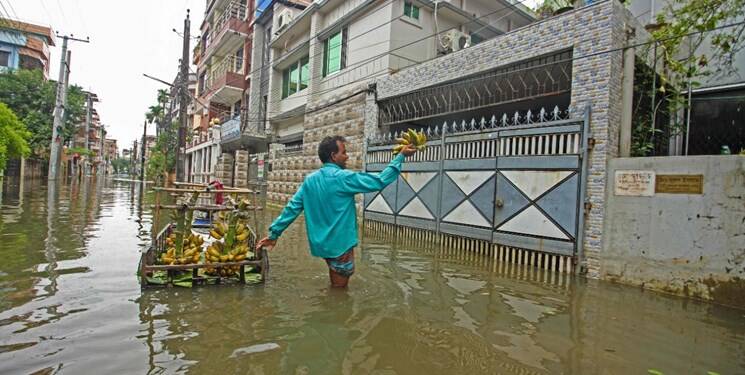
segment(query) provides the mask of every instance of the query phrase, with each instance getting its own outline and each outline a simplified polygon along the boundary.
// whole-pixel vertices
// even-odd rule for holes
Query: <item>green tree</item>
[[[647,109],[652,112],[639,122],[632,137],[632,144],[637,145],[637,156],[648,155],[657,146],[651,141],[660,135],[659,126],[653,126],[650,114],[660,112],[669,114],[672,120],[669,130],[669,136],[685,134],[687,117],[675,115],[690,110],[691,104],[687,94],[689,89],[695,89],[701,85],[701,81],[707,78],[717,78],[740,73],[736,71],[735,57],[745,46],[745,23],[745,0],[668,0],[666,7],[656,17],[656,28],[652,32],[652,36],[657,43],[649,46],[646,52],[650,55],[656,53],[655,59],[661,66],[655,85],[651,84],[654,73],[649,74],[641,89],[646,92],[642,95],[650,98],[655,97],[655,102]]]
[[[25,157],[29,155],[30,151],[27,140],[30,136],[23,123],[21,123],[13,112],[6,104],[0,102],[0,171],[4,170],[8,159],[11,157]]]
[[[121,157],[114,159],[111,163],[115,173],[119,174],[120,173],[128,172],[129,170],[130,159],[120,158]]]
[[[56,83],[51,81],[45,81],[42,74],[39,70],[29,70],[21,69],[18,70],[0,73],[0,102],[5,103],[17,116],[31,134],[29,141],[32,155],[41,158],[48,158],[56,96]],[[63,141],[69,141],[74,134],[76,126],[83,121],[85,114],[85,95],[79,86],[71,85],[68,90],[65,119],[61,133]]]

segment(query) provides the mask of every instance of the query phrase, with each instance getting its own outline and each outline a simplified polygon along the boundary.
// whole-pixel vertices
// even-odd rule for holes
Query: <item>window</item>
[[[300,83],[299,81],[300,86],[299,91],[304,89],[308,87],[309,80],[310,76],[309,67],[309,59],[310,58],[306,57],[300,60]]]
[[[410,2],[405,2],[404,5],[404,15],[410,18],[414,19],[419,20],[419,7],[415,5],[414,5]]]
[[[202,72],[204,73],[200,74],[198,82],[198,89],[200,97],[202,95],[203,95],[205,90],[205,86],[206,72]]]
[[[471,41],[471,45],[475,45],[480,43],[485,40],[484,39],[484,38],[480,36],[481,35],[475,33],[471,33],[470,35]]]
[[[0,66],[5,66],[5,67],[9,66],[10,52],[6,51],[0,51]]]
[[[344,69],[346,65],[346,47],[347,33],[346,29],[343,29],[338,32],[330,36],[324,43],[324,62],[323,75],[324,77]]]
[[[235,72],[240,73],[242,73],[243,65],[243,55],[244,51],[243,46],[236,51],[235,56]]]
[[[294,94],[306,88],[307,88],[310,76],[309,67],[309,57],[305,56],[283,71],[282,86],[282,99]]]

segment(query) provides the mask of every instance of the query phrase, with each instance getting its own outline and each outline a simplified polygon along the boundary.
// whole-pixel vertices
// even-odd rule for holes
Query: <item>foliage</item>
[[[656,30],[652,31],[653,38],[658,43],[648,46],[646,53],[652,55],[657,62],[659,75],[653,80],[653,74],[647,74],[640,83],[635,81],[635,94],[639,90],[645,93],[638,98],[644,97],[650,104],[646,115],[636,116],[642,112],[635,108],[633,119],[635,126],[632,132],[632,156],[643,156],[663,153],[657,148],[664,147],[663,135],[669,137],[684,134],[686,129],[685,116],[676,116],[671,114],[683,113],[691,104],[688,99],[688,90],[701,86],[701,80],[708,78],[717,78],[736,73],[734,62],[735,55],[745,47],[745,24],[738,22],[745,18],[745,0],[669,0],[663,12],[658,14],[656,20]],[[658,111],[667,114],[673,121],[652,123],[652,117],[658,115]],[[661,134],[660,126],[667,128],[664,134]],[[643,87],[636,87],[638,83]],[[651,103],[653,97],[655,102]]]
[[[76,154],[87,156],[94,156],[97,154],[93,151],[82,147],[70,147],[72,148],[67,148],[65,151],[66,154]]]
[[[673,84],[686,84],[689,78],[694,79],[706,76],[721,76],[735,73],[734,60],[736,54],[745,47],[745,39],[742,35],[745,31],[745,24],[739,23],[745,16],[745,0],[670,0],[664,12],[657,15],[656,21],[661,27],[653,32],[654,39],[659,40],[663,51],[662,57]],[[701,47],[706,44],[711,45],[708,53]],[[664,91],[666,85],[661,85],[660,89]],[[737,24],[731,27],[722,27],[731,24]]]
[[[160,89],[157,93],[157,104],[150,106],[145,116],[148,123],[156,123],[157,132],[157,140],[147,163],[147,174],[158,183],[165,181],[161,178],[175,170],[175,153],[178,148],[178,122],[170,121],[167,115],[168,103],[170,97],[168,91]]]
[[[24,157],[29,155],[30,151],[27,140],[30,136],[23,123],[21,123],[13,112],[6,104],[0,102],[0,171],[4,170],[9,157]]]
[[[0,101],[6,104],[17,116],[31,134],[29,141],[32,155],[41,158],[48,158],[49,152],[49,146],[52,136],[52,127],[56,96],[56,82],[45,81],[41,71],[21,69],[0,73]],[[77,124],[83,122],[85,114],[85,95],[79,86],[71,85],[68,90],[65,121],[61,130],[61,137],[63,141],[69,141],[73,135]]]
[[[659,75],[655,74],[651,67],[647,66],[638,56],[635,61],[634,80],[634,102],[632,114],[631,157],[653,156],[662,152],[662,144],[665,143],[663,128],[669,128],[669,108],[667,98],[670,93],[663,94],[653,91],[653,81],[659,79]],[[655,125],[652,124],[652,117],[654,113]],[[651,103],[654,97],[654,105]]]
[[[164,181],[163,177],[166,170],[166,156],[160,150],[154,149],[150,154],[147,161],[146,173],[148,178],[156,182],[156,184],[161,185]]]
[[[541,4],[536,7],[535,12],[542,15],[550,15],[559,9],[567,7],[572,7],[574,2],[573,0],[544,0]]]
[[[115,173],[119,174],[120,173],[129,172],[129,170],[130,160],[125,158],[117,158],[113,160],[112,159],[111,164]]]

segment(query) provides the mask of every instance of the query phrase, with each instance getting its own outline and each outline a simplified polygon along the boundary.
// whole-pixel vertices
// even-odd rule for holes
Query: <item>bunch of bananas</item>
[[[210,235],[215,239],[207,248],[205,259],[205,264],[232,262],[240,262],[247,258],[251,258],[255,255],[249,250],[249,245],[248,240],[252,233],[245,223],[235,220],[234,229],[221,220],[215,220],[210,231]],[[205,272],[211,275],[217,275],[225,277],[234,275],[240,270],[240,266],[218,267],[206,267]]]
[[[204,239],[199,235],[192,233],[183,240],[183,252],[177,252],[176,245],[176,233],[171,233],[166,239],[167,251],[161,254],[160,260],[162,264],[167,265],[190,264],[195,264],[199,262],[202,250],[202,246],[204,243]]]
[[[396,139],[398,144],[393,148],[393,154],[395,155],[401,152],[405,147],[409,145],[413,145],[420,151],[426,149],[427,138],[423,131],[417,132],[410,128],[407,131],[402,133],[401,137]]]

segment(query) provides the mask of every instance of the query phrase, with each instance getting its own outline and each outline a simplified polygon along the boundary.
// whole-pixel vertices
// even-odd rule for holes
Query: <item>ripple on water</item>
[[[326,263],[309,255],[302,217],[286,231],[270,258],[272,266],[270,282],[260,287],[226,287],[140,291],[134,274],[140,250],[149,240],[151,194],[140,199],[136,184],[104,182],[61,186],[52,197],[58,204],[47,205],[48,193],[42,185],[26,190],[22,198],[3,196],[0,253],[13,261],[0,264],[0,373],[30,373],[36,371],[82,373],[94,368],[100,373],[296,373],[325,374],[408,373],[425,374],[496,373],[547,374],[645,373],[651,367],[667,373],[745,373],[745,320],[740,312],[600,283],[585,283],[541,271],[523,269],[477,256],[462,257],[458,252],[400,245],[400,241],[367,239],[356,250],[357,270],[347,291],[329,290]]]

